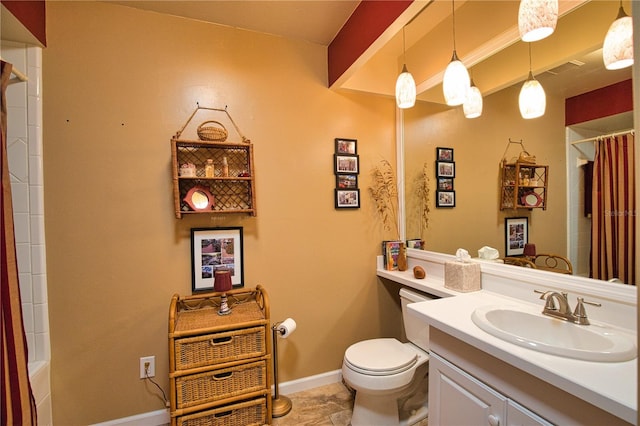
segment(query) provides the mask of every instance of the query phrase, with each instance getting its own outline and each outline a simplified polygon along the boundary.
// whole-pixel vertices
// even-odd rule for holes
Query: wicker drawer
[[[203,373],[180,377],[176,379],[176,398],[177,408],[184,408],[213,401],[237,396],[248,393],[267,389],[267,369],[266,360],[250,363],[228,368],[214,370]]]
[[[184,370],[192,368],[257,357],[265,355],[266,351],[265,327],[253,327],[180,339],[175,340],[175,356],[176,370]]]
[[[246,426],[262,425],[267,424],[266,413],[267,413],[266,398],[256,399],[196,413],[188,415],[177,417],[177,426],[237,426],[241,425]]]

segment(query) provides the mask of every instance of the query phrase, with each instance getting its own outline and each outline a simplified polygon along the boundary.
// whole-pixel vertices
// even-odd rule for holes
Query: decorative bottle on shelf
[[[207,159],[205,167],[205,177],[211,178],[214,177],[215,171],[215,169],[214,164],[212,159]]]
[[[399,249],[399,253],[397,261],[398,269],[400,271],[406,271],[408,268],[408,264],[405,243],[401,243]]]
[[[227,157],[223,157],[222,162],[222,174],[224,177],[228,177],[229,175],[229,169],[228,164]]]

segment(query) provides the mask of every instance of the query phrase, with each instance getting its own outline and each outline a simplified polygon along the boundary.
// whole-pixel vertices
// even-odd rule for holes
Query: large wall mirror
[[[606,71],[602,62],[602,43],[607,30],[617,15],[618,3],[608,1],[560,2],[562,11],[555,33],[546,39],[530,44],[518,41],[511,26],[507,29],[500,27],[501,17],[496,11],[508,8],[505,19],[516,23],[518,2],[467,1],[458,6],[456,1],[455,18],[458,56],[464,56],[464,48],[483,53],[468,58],[470,74],[484,95],[484,109],[481,118],[465,119],[461,106],[453,108],[444,105],[441,84],[434,83],[435,78],[416,77],[419,93],[415,107],[402,111],[399,116],[400,153],[399,171],[404,189],[403,205],[405,237],[425,239],[425,250],[454,254],[457,248],[466,248],[473,257],[484,245],[498,249],[501,257],[505,257],[505,218],[521,217],[527,218],[529,242],[534,243],[538,252],[560,254],[572,259],[575,275],[589,276],[589,239],[588,234],[589,218],[584,216],[582,208],[584,185],[580,164],[593,153],[592,143],[571,144],[575,141],[634,128],[634,112],[630,111],[569,126],[565,126],[565,100],[600,88],[631,80],[633,72],[631,67],[617,71]],[[549,165],[547,209],[500,209],[500,164],[503,158],[511,161],[519,154],[522,146],[541,164]],[[430,24],[437,37],[451,37],[451,20],[445,19],[445,4],[451,9],[451,2],[435,2],[428,6],[406,28],[408,44],[406,61],[410,71],[416,50],[429,44],[428,37],[422,34],[411,40],[412,28],[418,20],[436,19],[437,10],[442,11],[438,23]],[[455,164],[455,176],[452,180],[456,207],[436,207],[436,152],[439,147],[452,148]],[[544,87],[547,98],[546,114],[541,118],[526,120],[520,116],[517,97],[531,65],[535,77]],[[428,228],[421,219],[423,204],[415,194],[425,169],[430,182]],[[622,2],[626,12],[632,15],[631,2]],[[451,55],[449,42],[445,44],[443,55]],[[522,145],[510,144],[509,140],[522,141]],[[474,47],[465,39],[476,38]],[[443,70],[449,60],[438,63]],[[431,6],[442,8],[428,13]],[[504,46],[496,47],[501,39]],[[417,74],[423,72],[419,64]]]

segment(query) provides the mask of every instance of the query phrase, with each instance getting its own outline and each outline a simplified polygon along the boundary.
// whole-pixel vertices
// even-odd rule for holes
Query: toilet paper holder
[[[287,415],[292,410],[292,402],[288,397],[279,394],[278,367],[277,344],[278,337],[286,338],[296,329],[296,324],[294,320],[288,317],[286,320],[273,324],[272,329],[273,355],[274,364],[273,366],[274,376],[274,395],[272,399],[272,417],[275,418]]]

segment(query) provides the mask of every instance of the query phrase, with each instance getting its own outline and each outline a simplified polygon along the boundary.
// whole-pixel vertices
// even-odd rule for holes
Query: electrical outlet
[[[155,356],[148,356],[146,357],[140,357],[140,379],[144,379],[147,377],[155,377]]]

